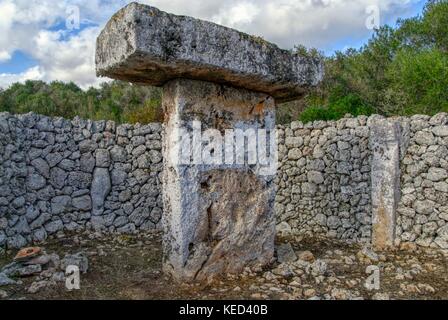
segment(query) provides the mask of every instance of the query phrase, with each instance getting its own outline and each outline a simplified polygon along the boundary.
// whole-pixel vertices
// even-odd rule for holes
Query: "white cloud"
[[[218,14],[212,16],[211,19],[212,20],[219,24],[231,26],[236,28],[245,26],[250,25],[259,14],[261,9],[254,4],[250,2],[241,2],[227,7],[221,8]]]
[[[95,45],[95,40],[100,30],[97,26],[85,29],[75,36],[70,37],[69,40],[61,40],[62,32],[56,32],[42,31],[35,37],[34,42],[35,51],[32,56],[39,61],[41,67],[46,71],[45,80],[73,81],[84,87],[98,84],[100,79],[96,78],[94,61]]]
[[[0,62],[7,61],[11,59],[11,54],[9,52],[5,51],[0,51]]]
[[[141,2],[157,7],[162,10],[177,14],[182,14],[208,20],[260,36],[285,48],[291,48],[298,43],[328,51],[348,38],[355,44],[367,38],[371,32],[365,27],[367,17],[366,8],[377,3],[383,21],[404,14],[416,0],[226,0],[142,0]],[[15,50],[21,50],[38,62],[39,75],[46,81],[56,80],[73,81],[84,87],[97,84],[105,79],[97,79],[95,75],[94,60],[95,40],[100,30],[115,11],[131,1],[123,0],[0,0],[0,63],[9,60]],[[94,23],[99,26],[89,27],[76,34],[65,31],[50,31],[55,24],[65,26],[65,21],[69,14],[66,9],[72,6],[79,6],[81,23]],[[5,79],[24,79],[29,74],[25,73],[14,75],[2,75],[1,85],[7,83]]]
[[[0,88],[4,88],[8,87],[11,83],[18,82],[23,82],[26,80],[43,80],[44,78],[44,71],[38,66],[29,69],[22,73],[16,74],[6,73],[0,74]]]

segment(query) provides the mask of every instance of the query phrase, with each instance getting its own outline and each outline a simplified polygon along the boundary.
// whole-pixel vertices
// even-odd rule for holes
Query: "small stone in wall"
[[[45,158],[47,162],[50,167],[54,167],[59,164],[62,159],[63,159],[63,155],[62,154],[58,152],[56,152],[48,154]]]
[[[125,162],[127,158],[127,154],[124,148],[117,146],[115,146],[111,149],[110,154],[110,155],[113,161],[116,162]]]
[[[46,179],[42,176],[38,174],[32,174],[27,177],[27,187],[33,190],[38,190],[42,188],[46,185]]]
[[[330,216],[327,220],[327,226],[332,229],[337,229],[341,224],[342,223],[340,218],[336,216]]]
[[[98,146],[94,141],[90,140],[85,140],[79,143],[79,149],[81,153],[91,152],[95,151],[98,147]]]
[[[445,192],[443,193],[448,193],[448,183],[444,182],[438,182],[434,184],[434,187],[436,191]]]
[[[45,229],[48,233],[52,234],[63,229],[63,222],[60,220],[56,220],[50,222],[45,225]]]
[[[62,169],[67,171],[71,171],[75,169],[76,167],[76,166],[74,161],[69,159],[64,159],[57,165]]]
[[[92,181],[92,174],[84,172],[76,171],[72,172],[70,172],[68,176],[67,183],[70,186],[77,187],[75,188],[82,189],[87,189],[89,188]]]
[[[50,172],[50,182],[54,188],[62,189],[64,187],[66,178],[67,178],[68,174],[63,170],[57,167],[53,168],[52,168]]]
[[[144,154],[137,158],[137,160],[138,168],[143,169],[149,169],[151,165],[151,161],[149,157],[145,154]]]
[[[123,184],[126,179],[128,175],[126,172],[120,169],[113,169],[111,173],[111,181],[113,185],[119,185]]]
[[[442,227],[437,230],[437,236],[435,239],[435,243],[439,246],[444,249],[448,249],[448,224]]]
[[[444,126],[437,126],[432,129],[432,131],[436,136],[443,137],[447,137],[448,135],[448,126],[446,125],[442,125]]]
[[[427,215],[431,214],[434,210],[435,203],[433,201],[429,200],[425,200],[423,201],[416,201],[413,206],[416,212],[420,214]]]
[[[307,183],[307,182],[302,184],[302,188],[301,189],[303,194],[307,196],[311,196],[315,195],[317,191],[317,187],[316,185],[312,183]]]
[[[324,178],[321,172],[315,171],[310,171],[307,173],[308,181],[316,184],[320,184],[324,182]]]
[[[75,209],[83,211],[88,211],[92,209],[92,204],[91,197],[88,195],[83,195],[85,196],[78,197],[73,199],[72,204]]]
[[[86,153],[82,155],[80,161],[80,170],[84,172],[91,173],[93,172],[95,165],[95,159],[92,155],[91,153]]]
[[[291,148],[299,148],[303,145],[303,141],[304,142],[302,137],[286,137],[285,142],[286,147]]]
[[[289,149],[288,155],[288,159],[291,160],[297,160],[301,158],[302,157],[302,153],[300,149],[298,148],[294,148],[290,150]]]
[[[110,155],[108,150],[104,149],[98,149],[96,152],[96,165],[97,167],[108,168],[110,165]]]
[[[48,164],[44,159],[40,158],[35,158],[31,163],[31,165],[35,168],[37,172],[41,174],[43,177],[48,178],[50,177],[50,168]]]
[[[436,182],[444,180],[447,178],[448,178],[448,171],[442,168],[437,168],[431,167],[433,168],[430,168],[427,175],[427,179],[432,180],[430,181]]]
[[[156,164],[160,163],[162,160],[162,155],[159,151],[153,150],[151,150],[148,152],[151,163]]]
[[[137,147],[132,150],[132,154],[134,157],[138,157],[142,155],[146,152],[146,147],[143,145],[141,145]]]
[[[69,209],[71,205],[71,197],[69,196],[55,196],[51,201],[51,212],[54,216],[55,215],[62,213]]]
[[[434,135],[430,132],[422,131],[420,131],[416,133],[414,137],[415,142],[420,145],[431,145],[435,144],[435,139]]]
[[[338,148],[341,152],[341,150],[347,150],[351,148],[351,146],[348,142],[342,141],[338,141],[337,146],[338,144]]]
[[[94,210],[98,210],[102,209],[105,200],[111,189],[111,181],[108,169],[104,168],[95,168],[94,175],[91,187],[91,193],[92,205]]]

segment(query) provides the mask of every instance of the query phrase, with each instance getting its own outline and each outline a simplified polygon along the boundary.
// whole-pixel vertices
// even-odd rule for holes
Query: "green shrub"
[[[371,107],[361,100],[361,98],[353,94],[349,94],[349,95],[338,98],[333,98],[333,101],[329,105],[325,107],[319,106],[313,106],[306,109],[300,116],[300,120],[305,123],[312,121],[321,120],[337,120],[344,117],[346,114],[350,114],[354,116],[365,115],[370,115],[375,111]]]
[[[33,112],[49,116],[61,116],[69,119],[78,116],[86,119],[99,120],[112,120],[118,123],[127,122],[136,122],[145,123],[158,121],[162,118],[161,105],[161,89],[153,87],[133,85],[125,82],[115,81],[104,83],[98,88],[90,88],[85,92],[75,84],[56,81],[48,84],[41,81],[27,81],[23,83],[15,83],[5,90],[0,90],[0,111],[7,111],[14,114],[21,113]]]
[[[433,115],[439,112],[448,110],[448,56],[437,49],[418,51],[411,49],[404,49],[398,52],[388,71],[388,76],[390,80],[393,92],[397,93],[401,93],[405,100],[405,104],[399,113],[404,115],[423,114]]]

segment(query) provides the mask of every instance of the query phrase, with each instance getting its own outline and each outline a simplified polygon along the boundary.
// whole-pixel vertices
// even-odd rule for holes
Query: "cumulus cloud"
[[[0,88],[4,88],[9,86],[12,83],[19,82],[23,82],[27,80],[43,80],[44,78],[44,73],[42,69],[38,66],[30,68],[29,69],[22,73],[14,74],[8,73],[4,73],[0,74]]]
[[[174,13],[190,15],[208,20],[260,36],[279,45],[284,48],[291,48],[298,44],[317,48],[321,50],[331,51],[337,43],[344,39],[352,39],[356,42],[369,36],[372,31],[366,27],[366,21],[372,13],[366,12],[369,7],[376,6],[380,14],[380,23],[393,21],[397,17],[405,14],[417,0],[230,0],[226,1],[192,0],[188,1],[180,0],[149,0],[144,2]]]
[[[99,84],[100,80],[95,75],[94,55],[95,51],[95,39],[100,30],[99,27],[91,27],[83,30],[78,34],[69,38],[68,40],[61,40],[63,33],[62,31],[51,32],[47,31],[41,31],[35,36],[33,57],[39,61],[40,65],[45,71],[45,79],[50,80],[58,80],[67,82],[72,81],[79,84],[83,87]]]
[[[7,61],[13,56],[14,51],[19,50],[30,56],[38,62],[38,67],[16,75],[1,75],[0,87],[17,80],[23,80],[27,77],[38,77],[47,81],[58,80],[75,82],[84,87],[97,84],[105,80],[95,78],[94,62],[95,39],[101,29],[113,13],[131,1],[123,0],[0,0],[0,63]],[[371,5],[378,6],[382,23],[392,20],[406,12],[416,0],[254,0],[143,0],[138,2],[146,3],[172,13],[188,15],[222,24],[252,34],[260,36],[285,48],[291,48],[298,43],[329,52],[345,40],[357,43],[367,38],[372,31],[365,27],[369,14],[366,10]],[[79,9],[81,30],[66,30],[65,22],[74,6]]]

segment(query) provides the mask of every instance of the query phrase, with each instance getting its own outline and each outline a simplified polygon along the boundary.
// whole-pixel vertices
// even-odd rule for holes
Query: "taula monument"
[[[263,266],[270,262],[274,254],[275,220],[274,214],[276,149],[275,140],[275,104],[296,99],[321,81],[323,74],[322,62],[314,58],[291,53],[263,40],[223,26],[189,17],[172,15],[146,5],[131,3],[113,16],[97,39],[96,63],[98,75],[137,83],[163,87],[164,133],[163,144],[164,166],[163,171],[164,225],[164,271],[181,281],[203,281],[225,273],[237,273],[247,266]]]

